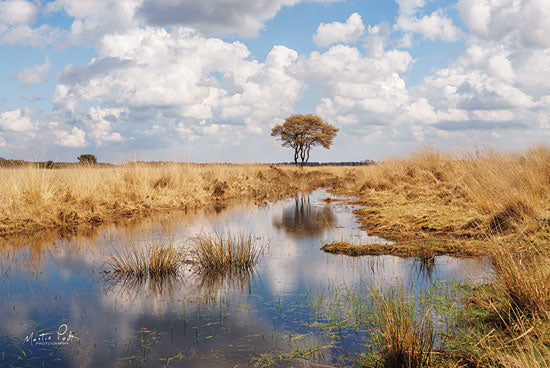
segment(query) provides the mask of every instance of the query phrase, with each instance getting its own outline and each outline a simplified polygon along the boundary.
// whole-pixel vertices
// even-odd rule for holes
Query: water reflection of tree
[[[337,220],[329,204],[321,207],[316,206],[312,204],[309,197],[296,197],[294,204],[283,209],[281,216],[273,219],[273,225],[278,229],[282,229],[296,238],[302,238],[320,235],[324,229],[329,228],[337,224]]]

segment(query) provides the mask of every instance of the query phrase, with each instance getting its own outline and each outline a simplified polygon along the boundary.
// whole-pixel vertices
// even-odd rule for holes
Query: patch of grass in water
[[[255,265],[261,253],[262,249],[252,234],[241,234],[235,235],[229,232],[216,231],[212,234],[201,234],[196,239],[195,259],[200,272],[203,274],[216,274],[232,272],[241,272],[251,270]]]
[[[310,321],[304,321],[304,325],[319,334],[339,340],[347,336],[361,345],[366,344],[361,348],[362,352],[347,362],[357,366],[383,368],[388,367],[426,367],[439,366],[447,362],[447,357],[441,354],[443,348],[446,344],[448,337],[455,325],[460,308],[455,299],[458,292],[457,285],[442,283],[436,280],[429,288],[422,291],[413,291],[412,286],[391,286],[383,288],[377,288],[373,285],[362,284],[357,286],[349,286],[345,284],[331,284],[328,289],[311,293],[304,301],[310,309]]]
[[[313,362],[318,361],[324,358],[324,351],[333,347],[331,344],[327,345],[322,345],[314,343],[310,345],[306,344],[303,346],[299,346],[287,352],[268,352],[261,354],[250,361],[253,367],[262,368],[276,366],[293,366],[297,361],[301,361],[304,366],[306,366],[305,362],[309,362],[314,366],[324,367],[326,365],[314,365]]]
[[[151,278],[163,278],[172,275],[176,275],[183,260],[182,254],[175,249],[173,239],[169,239],[159,236],[155,236],[145,242],[145,244],[132,244],[125,246],[113,247],[110,257],[106,262],[108,268],[105,272],[112,273],[116,276],[121,276],[130,277],[138,279]]]
[[[337,254],[342,254],[350,256],[375,255],[387,253],[388,244],[380,244],[358,245],[351,244],[347,242],[341,241],[335,241],[325,245],[320,249],[328,253]]]
[[[395,243],[391,242],[385,243],[358,244],[353,240],[336,240],[324,245],[321,249],[325,252],[333,254],[341,254],[353,257],[371,255],[391,255],[401,257],[417,257],[423,259],[423,261],[433,261],[435,256],[439,255],[472,256],[472,253],[466,252],[452,244],[437,240],[400,241]]]

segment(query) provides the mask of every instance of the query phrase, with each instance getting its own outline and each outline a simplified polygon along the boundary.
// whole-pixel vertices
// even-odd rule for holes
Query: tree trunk
[[[307,154],[306,159],[306,164],[309,161],[310,153],[311,146],[307,146],[306,151]]]
[[[298,146],[295,147],[294,159],[295,165],[298,166]]]

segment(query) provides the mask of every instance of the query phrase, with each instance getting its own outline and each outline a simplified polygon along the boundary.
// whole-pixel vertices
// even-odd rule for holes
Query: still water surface
[[[385,242],[360,230],[352,211],[354,206],[339,201],[328,203],[321,200],[329,195],[321,189],[309,195],[278,202],[262,207],[247,205],[234,206],[217,213],[169,216],[147,221],[134,226],[104,228],[92,237],[57,241],[38,247],[31,245],[5,246],[0,256],[0,366],[80,367],[143,366],[222,367],[251,366],[261,358],[264,363],[272,360],[283,366],[334,366],[351,363],[355,354],[364,350],[369,336],[360,329],[327,330],[312,322],[318,322],[320,302],[342,291],[405,284],[418,293],[430,287],[436,279],[442,285],[452,281],[464,283],[484,283],[492,277],[489,260],[478,258],[461,259],[444,256],[436,257],[433,267],[422,267],[416,259],[385,256],[351,258],[346,256],[326,254],[319,249],[326,241],[343,240],[359,244]],[[110,279],[104,271],[105,263],[113,249],[157,238],[172,239],[180,249],[192,249],[194,237],[201,233],[211,233],[216,230],[253,234],[265,249],[253,274],[204,280],[187,264],[178,278],[161,283],[121,281]],[[315,352],[312,360],[279,361],[277,356],[290,353]]]

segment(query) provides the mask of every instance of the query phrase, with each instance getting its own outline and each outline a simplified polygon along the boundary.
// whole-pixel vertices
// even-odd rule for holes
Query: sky
[[[311,151],[311,161],[357,161],[402,155],[425,146],[452,152],[478,149],[519,150],[550,141],[550,0],[387,0],[0,0],[0,157],[41,161],[75,161],[78,154],[92,153],[102,162],[122,162],[135,159],[207,162],[269,162],[292,161],[292,153],[269,134],[272,127],[294,114],[314,114],[340,129],[329,151],[319,146]]]

